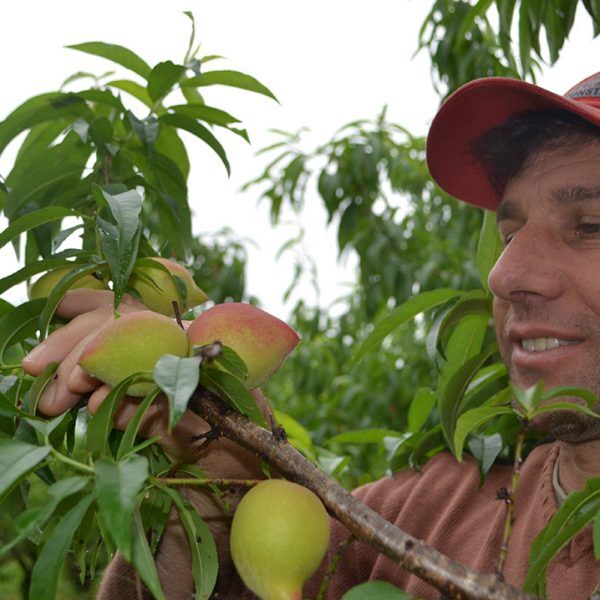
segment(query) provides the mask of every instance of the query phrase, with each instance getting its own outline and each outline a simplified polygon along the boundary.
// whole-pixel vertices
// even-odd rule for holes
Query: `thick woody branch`
[[[533,599],[534,597],[517,590],[502,581],[495,575],[477,573],[452,560],[396,527],[355,498],[306,459],[284,439],[250,421],[241,414],[233,412],[219,399],[209,392],[199,389],[187,406],[206,420],[211,426],[220,430],[224,436],[233,440],[262,458],[286,477],[310,489],[318,495],[331,515],[338,519],[355,537],[372,545],[402,567],[426,581],[450,598],[480,600]]]

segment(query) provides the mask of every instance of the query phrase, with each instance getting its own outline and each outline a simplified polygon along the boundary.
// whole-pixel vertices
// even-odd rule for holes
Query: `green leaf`
[[[133,513],[134,528],[132,534],[132,562],[143,581],[156,600],[167,600],[161,587],[153,556],[150,550],[140,515],[137,509]]]
[[[193,134],[202,140],[212,148],[222,161],[227,171],[230,176],[230,165],[225,151],[223,147],[213,134],[205,127],[192,118],[181,114],[166,114],[159,118],[160,122],[185,130]]]
[[[532,545],[529,558],[529,568],[524,585],[524,591],[536,593],[545,597],[545,574],[549,563],[565,544],[576,535],[594,519],[600,509],[600,478],[588,479],[583,490],[571,493],[555,513],[547,525],[536,538]]]
[[[200,77],[194,77],[186,80],[181,83],[182,87],[187,86],[193,87],[215,85],[223,85],[237,88],[261,94],[271,98],[279,102],[272,92],[257,80],[251,76],[237,71],[229,70],[217,70],[203,73]]]
[[[152,70],[148,78],[147,90],[151,99],[156,102],[165,96],[179,80],[185,71],[185,67],[175,64],[171,61],[165,61],[157,64]]]
[[[245,415],[258,424],[262,426],[266,425],[264,418],[253,397],[248,391],[240,380],[231,374],[216,368],[203,366],[200,373],[200,383],[210,391],[218,395],[227,402],[238,412]]]
[[[594,519],[593,530],[593,539],[594,555],[596,560],[600,560],[600,511],[598,511]]]
[[[533,410],[528,418],[532,419],[536,416],[541,414],[558,410],[568,410],[581,413],[596,418],[600,418],[600,415],[587,407],[568,402],[556,402],[547,404],[539,406]]]
[[[584,400],[589,409],[593,409],[598,402],[598,398],[593,392],[580,388],[568,386],[562,387],[555,387],[543,393],[542,400],[543,401],[558,397],[575,397]]]
[[[470,451],[479,464],[481,476],[483,480],[497,457],[502,450],[504,445],[502,436],[498,433],[488,435],[474,435],[469,438],[468,446]]]
[[[121,460],[133,450],[136,437],[144,415],[152,403],[161,391],[157,388],[156,388],[146,396],[137,408],[133,416],[129,422],[119,445],[118,451],[116,456],[117,460]]]
[[[135,455],[118,462],[102,459],[95,462],[94,469],[96,480],[97,500],[106,527],[116,544],[119,550],[127,561],[131,562],[132,542],[131,534],[132,528],[132,515],[137,503],[137,498],[149,473],[148,462],[144,456]]]
[[[389,582],[373,580],[356,586],[352,588],[342,596],[342,600],[411,600],[412,597]]]
[[[410,405],[408,413],[408,427],[411,432],[416,433],[422,428],[435,405],[437,397],[434,391],[427,387],[424,387],[417,390]]]
[[[226,346],[222,346],[220,356],[214,361],[224,369],[240,379],[243,380],[248,376],[248,370],[246,365],[239,355],[230,347]]]
[[[203,104],[189,103],[190,104],[174,105],[168,108],[175,113],[184,115],[194,119],[198,119],[209,123],[225,127],[234,123],[240,123],[240,120],[234,117],[228,113],[220,109]]]
[[[218,560],[216,546],[211,531],[186,498],[175,490],[162,486],[162,490],[171,497],[178,510],[180,519],[186,533],[192,556],[192,570],[195,586],[194,600],[209,600],[217,580],[218,570]]]
[[[80,216],[74,211],[65,207],[55,206],[51,206],[30,212],[15,220],[5,229],[0,234],[0,248],[12,241],[21,234],[43,224],[69,217],[73,217]]]
[[[128,116],[133,130],[144,146],[149,159],[152,159],[154,152],[154,146],[159,134],[160,127],[159,122],[155,116],[151,115],[141,120],[136,117],[131,111],[128,111]]]
[[[12,112],[4,121],[0,122],[0,155],[7,145],[20,133],[42,123],[53,120],[63,120],[66,127],[67,120],[73,120],[81,116],[89,115],[90,111],[85,102],[75,94],[66,94],[54,92],[40,95],[29,99]]]
[[[57,596],[57,590],[58,578],[74,536],[94,498],[93,493],[83,497],[83,498],[63,516],[44,545],[32,570],[29,592],[29,600],[54,600]]]
[[[37,329],[39,317],[42,310],[46,303],[46,299],[37,299],[22,304],[7,314],[0,319],[0,362],[4,363],[4,355],[8,347],[12,345],[20,342],[29,337],[33,337]]]
[[[525,411],[525,416],[529,419],[532,412],[539,404],[542,400],[544,390],[543,383],[541,381],[526,389],[522,389],[516,386],[511,384],[512,393],[514,398],[517,402]]]
[[[510,407],[495,406],[491,407],[485,406],[472,409],[462,414],[457,420],[454,435],[453,452],[458,461],[462,461],[462,454],[465,440],[470,433],[476,430],[485,423],[494,418],[506,414],[515,414],[515,410]]]
[[[347,431],[334,436],[325,442],[326,445],[341,443],[366,444],[364,443],[382,443],[385,437],[398,437],[402,434],[396,430],[380,429],[364,429],[360,430]]]
[[[103,190],[102,193],[110,208],[117,225],[116,227],[103,220],[97,219],[101,238],[101,245],[107,259],[112,276],[115,295],[114,305],[116,310],[126,289],[128,281],[134,266],[137,256],[141,231],[140,216],[142,205],[142,200],[137,191],[131,190],[114,196]]]
[[[154,368],[153,377],[156,383],[167,396],[169,404],[169,431],[179,422],[186,410],[189,400],[197,388],[200,378],[199,370],[201,361],[200,357],[181,358],[170,354],[165,354],[159,359]]]
[[[153,103],[149,95],[146,88],[134,81],[123,79],[109,81],[104,85],[116,88],[124,91],[140,101],[148,107],[152,109]]]
[[[31,414],[26,415],[29,417],[34,417],[39,399],[44,390],[53,377],[59,363],[55,362],[49,362],[46,366],[42,373],[36,377],[28,393],[28,404],[27,408]]]
[[[87,485],[88,481],[85,477],[77,476],[73,476],[61,480],[53,484],[48,487],[49,499],[44,505],[29,509],[19,515],[15,520],[15,526],[19,534],[9,542],[0,548],[0,558],[3,556],[19,543],[43,528],[62,500],[74,494],[79,492]]]
[[[149,78],[151,70],[148,64],[132,51],[127,48],[120,45],[104,43],[105,42],[88,42],[79,44],[66,46],[68,48],[80,51],[104,58],[122,66],[127,69],[136,73],[145,79]]]
[[[438,397],[438,406],[442,428],[445,437],[451,450],[454,452],[454,437],[457,420],[459,416],[463,398],[468,385],[485,362],[497,349],[496,343],[492,342],[480,353],[468,360],[459,367],[448,380],[442,395]]]
[[[17,407],[4,393],[0,393],[0,416],[11,417],[17,417],[19,418],[30,417],[31,415]]]
[[[30,444],[17,440],[0,438],[0,498],[18,481],[25,476],[47,456],[51,450],[51,446],[38,446]]]
[[[7,217],[11,220],[18,215],[19,210],[29,203],[38,201],[43,195],[54,187],[64,183],[70,180],[77,180],[80,176],[85,166],[67,161],[62,163],[48,167],[43,167],[31,170],[26,177],[20,179],[17,183],[7,195],[4,209]]]
[[[456,330],[462,321],[466,321],[466,317],[477,315],[484,318],[478,319],[470,319],[462,325],[467,337],[472,337],[468,332],[474,332],[479,324],[479,332],[478,339],[485,332],[481,331],[486,329],[488,320],[492,319],[492,302],[490,298],[475,297],[480,294],[480,289],[474,292],[470,292],[456,302],[443,319],[440,325],[437,335],[438,345],[443,356],[447,357],[448,339],[452,330]],[[463,341],[459,340],[454,342],[460,347],[464,347]]]
[[[113,388],[101,404],[94,416],[89,420],[87,432],[87,447],[94,457],[101,455],[106,451],[110,432],[113,428],[113,418],[120,402],[125,395],[129,385],[139,378],[139,374],[133,374],[125,379]]]
[[[81,265],[77,265],[70,271],[65,274],[57,283],[47,299],[42,299],[45,303],[44,307],[39,316],[40,340],[43,340],[47,334],[49,325],[58,305],[67,291],[80,279],[97,271],[102,266],[99,264],[85,264]]]
[[[380,321],[375,326],[372,332],[364,339],[355,352],[351,360],[351,364],[357,364],[363,357],[367,353],[380,343],[384,338],[397,328],[424,311],[444,303],[456,297],[461,296],[463,292],[450,289],[436,289],[438,290],[427,291],[411,298],[407,301],[391,311]]]

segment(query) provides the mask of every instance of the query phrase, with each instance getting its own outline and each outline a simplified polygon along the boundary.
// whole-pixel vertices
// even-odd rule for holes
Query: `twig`
[[[210,392],[199,388],[187,406],[214,427],[218,427],[224,435],[264,459],[284,476],[308,488],[318,495],[331,515],[338,519],[354,536],[370,544],[404,568],[432,585],[452,598],[464,600],[530,600],[534,597],[511,587],[496,576],[477,573],[443,555],[390,523],[380,515],[363,504],[317,468],[286,441],[277,441],[271,432],[257,425],[242,415],[225,408],[225,404]]]
[[[502,488],[498,491],[497,498],[505,502],[507,509],[502,541],[499,555],[496,566],[496,574],[503,579],[503,573],[508,551],[508,544],[514,520],[514,508],[517,488],[519,484],[522,460],[522,455],[523,447],[528,425],[529,424],[525,421],[516,439],[515,453],[513,465],[513,472],[511,482],[511,489]]]
[[[161,477],[156,478],[158,482],[164,485],[193,486],[203,486],[210,487],[214,486],[221,487],[240,487],[249,488],[254,486],[261,481],[260,480],[252,479],[235,479],[213,478],[196,478],[192,477],[188,478],[177,478]]]
[[[184,327],[183,322],[182,320],[180,308],[178,303],[176,300],[172,300],[172,305],[176,321],[183,331]]]
[[[327,570],[319,587],[316,600],[323,600],[328,587],[335,570],[335,569],[345,550],[350,544],[357,539],[352,535],[338,545],[340,546],[332,557],[328,565]]]

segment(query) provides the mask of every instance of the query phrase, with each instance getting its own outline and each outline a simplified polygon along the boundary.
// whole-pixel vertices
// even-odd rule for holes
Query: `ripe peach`
[[[184,331],[172,320],[162,315],[149,311],[140,311],[122,315],[107,326],[101,329],[97,336],[90,341],[82,353],[79,363],[84,370],[94,377],[113,387],[128,376],[141,371],[151,371],[160,357],[166,353],[184,357],[188,355],[188,340]],[[128,388],[127,393],[134,396],[144,396],[155,386],[152,381],[137,382]]]
[[[253,389],[263,384],[280,366],[299,341],[299,337],[285,322],[254,306],[243,303],[225,303],[216,305],[198,316],[186,331],[191,345],[204,345],[219,341],[224,345],[231,347],[245,363],[248,369],[248,375],[244,382],[248,389]]]

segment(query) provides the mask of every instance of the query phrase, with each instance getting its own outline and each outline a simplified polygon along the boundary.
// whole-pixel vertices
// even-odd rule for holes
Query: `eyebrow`
[[[589,187],[581,185],[568,185],[556,189],[551,192],[551,198],[557,205],[566,206],[580,203],[592,200],[600,200],[600,185]],[[504,200],[497,209],[496,222],[499,223],[504,220],[511,219],[516,219],[522,216],[523,212],[518,202],[513,200]]]

